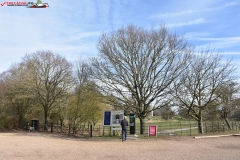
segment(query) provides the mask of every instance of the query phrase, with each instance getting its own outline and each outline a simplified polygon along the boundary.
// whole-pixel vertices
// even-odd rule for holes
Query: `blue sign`
[[[104,124],[102,125],[106,126],[110,126],[111,124],[111,111],[104,111]]]

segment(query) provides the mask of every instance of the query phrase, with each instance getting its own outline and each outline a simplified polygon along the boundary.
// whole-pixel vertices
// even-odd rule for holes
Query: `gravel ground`
[[[85,159],[90,160],[132,160],[186,160],[240,160],[240,136],[236,136],[213,138],[196,139],[193,137],[178,137],[172,136],[161,138],[137,139],[129,139],[123,142],[119,139],[111,139],[91,138],[87,139],[62,137],[57,135],[35,132],[19,132],[15,133],[0,133],[0,160],[42,160],[50,159],[53,160],[81,160]]]

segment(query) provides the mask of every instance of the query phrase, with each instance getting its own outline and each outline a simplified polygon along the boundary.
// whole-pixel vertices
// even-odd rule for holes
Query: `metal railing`
[[[52,124],[48,127],[47,131],[53,133],[58,133],[77,136],[90,137],[95,136],[93,137],[108,136],[120,136],[121,134],[121,130],[117,130],[112,128],[113,127],[98,125],[82,125],[74,126],[69,124],[67,125],[56,125]],[[178,122],[169,122],[149,123],[145,123],[144,132],[143,136],[148,134],[148,126],[156,125],[157,127],[157,134],[160,135],[182,135],[180,136],[187,135],[198,135],[199,133],[199,127],[197,122],[185,122],[180,121]],[[231,129],[227,126],[225,122],[213,121],[204,121],[206,122],[202,122],[202,129],[203,133],[210,133],[225,132],[229,131],[234,132],[239,132],[240,130],[240,123],[237,121],[231,121],[230,123]],[[140,124],[136,124],[135,129],[135,134],[139,135],[140,133]],[[38,131],[44,131],[44,126],[39,124]],[[28,132],[30,128],[30,126],[29,125],[28,125],[23,128],[27,130]]]

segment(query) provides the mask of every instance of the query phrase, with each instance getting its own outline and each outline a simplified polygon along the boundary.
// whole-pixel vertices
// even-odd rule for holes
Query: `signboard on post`
[[[103,126],[111,126],[111,111],[104,111],[104,115]]]
[[[148,136],[156,136],[157,138],[157,126],[149,126],[148,129]]]
[[[124,111],[123,110],[119,110],[117,111],[112,111],[111,114],[112,114],[111,118],[112,116],[111,121],[111,125],[113,126],[115,126],[118,127],[116,126],[120,127],[121,125],[121,121],[123,120],[124,116]]]
[[[123,120],[124,116],[124,111],[122,110],[119,110],[115,111],[104,111],[104,115],[103,126],[121,127],[119,126],[121,126],[121,121]]]

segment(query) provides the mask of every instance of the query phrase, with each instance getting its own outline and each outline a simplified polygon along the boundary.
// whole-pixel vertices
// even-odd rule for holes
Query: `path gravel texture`
[[[145,139],[129,139],[123,142],[119,139],[113,139],[91,138],[87,139],[79,138],[70,138],[47,133],[33,132],[18,132],[14,133],[0,133],[0,160],[75,160],[141,160],[240,160],[240,136],[235,136],[212,138],[203,138],[197,139],[193,137],[189,137],[181,136],[183,137],[172,136],[161,138],[153,138],[153,137]]]

